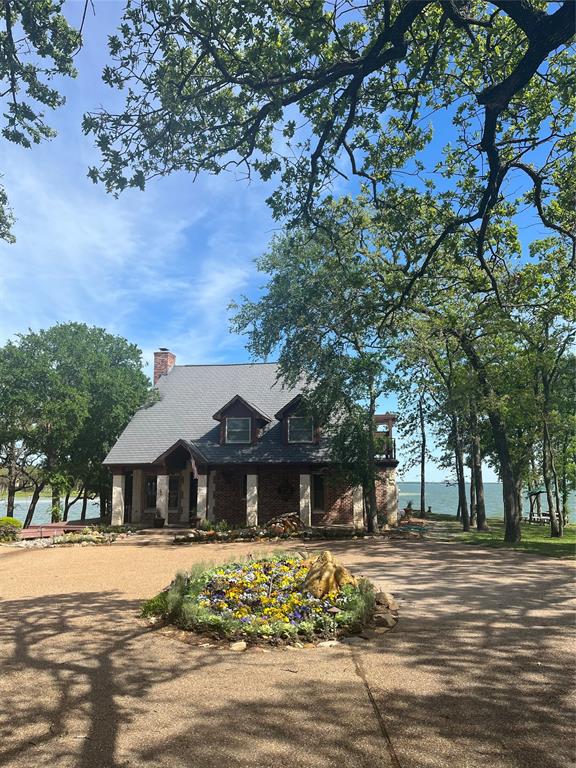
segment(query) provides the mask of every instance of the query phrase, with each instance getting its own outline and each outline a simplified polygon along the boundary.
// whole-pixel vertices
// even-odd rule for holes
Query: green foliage
[[[60,492],[73,488],[84,488],[96,493],[107,487],[110,478],[101,463],[108,451],[136,410],[146,401],[149,383],[141,368],[141,352],[135,345],[102,329],[79,323],[58,324],[47,330],[19,335],[0,349],[0,446],[15,444],[24,448],[21,469],[37,482],[42,481],[51,485]]]
[[[0,542],[5,542],[14,541],[18,538],[18,534],[22,526],[21,520],[6,516],[0,518]]]
[[[374,413],[377,399],[389,389],[390,348],[380,335],[377,321],[380,298],[373,286],[374,265],[370,256],[375,243],[368,230],[361,228],[365,220],[363,207],[346,200],[326,211],[325,228],[321,232],[305,227],[290,230],[274,240],[268,252],[258,261],[258,269],[269,277],[265,291],[257,301],[244,301],[233,318],[233,329],[248,336],[248,349],[258,358],[277,357],[283,379],[290,385],[304,385],[307,393],[302,405],[321,423],[323,436],[329,438],[333,459],[342,469],[345,479],[352,485],[362,484],[368,491],[373,485],[376,474],[375,456],[377,452]]]
[[[198,530],[207,531],[226,532],[230,530],[229,523],[225,520],[218,521],[218,522],[206,519],[203,519],[198,526]]]
[[[396,262],[407,274],[407,293],[435,259],[441,243],[453,244],[456,235],[475,225],[482,228],[498,209],[509,223],[521,206],[532,205],[544,226],[572,240],[574,185],[574,52],[570,42],[575,30],[572,3],[493,3],[481,0],[466,4],[437,0],[426,2],[309,2],[303,11],[300,0],[264,3],[253,0],[224,0],[209,8],[203,1],[145,0],[127,5],[119,30],[108,42],[113,65],[105,67],[104,80],[125,95],[120,110],[103,110],[84,116],[84,131],[93,134],[102,156],[102,165],[90,169],[89,176],[116,193],[130,186],[142,189],[150,178],[180,170],[216,173],[238,166],[265,179],[279,178],[280,184],[268,199],[276,216],[300,222],[344,178],[354,177],[384,218],[403,219],[430,209],[435,224],[416,238],[406,237],[406,258]],[[451,129],[435,134],[432,122],[440,113],[451,121]],[[430,149],[439,160],[430,163]]]
[[[62,0],[5,0],[0,15],[4,28],[0,36],[0,83],[4,102],[2,134],[3,138],[27,148],[53,137],[56,133],[45,121],[43,108],[56,109],[64,104],[65,98],[50,84],[60,76],[75,77],[76,71],[73,65],[73,58],[81,44],[81,34],[71,27],[62,11]],[[0,186],[0,238],[12,243],[11,227],[13,220],[4,188]]]
[[[101,533],[96,530],[85,529],[79,533],[72,532],[53,537],[52,542],[56,545],[64,545],[85,544],[98,545],[111,544],[116,538],[116,533]]]
[[[5,516],[0,518],[0,527],[14,527],[18,529],[22,528],[22,522],[18,519],[11,517]]]

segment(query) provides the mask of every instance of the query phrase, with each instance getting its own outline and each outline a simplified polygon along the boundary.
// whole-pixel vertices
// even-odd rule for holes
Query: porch
[[[155,467],[151,466],[124,470],[113,474],[112,525],[128,523],[149,528],[153,528],[155,518],[162,518],[165,526],[184,527],[196,527],[206,520],[213,522],[225,521],[232,527],[252,527],[265,524],[272,517],[289,512],[296,513],[307,527],[319,525],[346,525],[362,528],[364,524],[364,502],[361,488],[346,488],[334,478],[329,469],[287,466],[271,467],[238,466],[198,467],[188,459],[182,468]]]

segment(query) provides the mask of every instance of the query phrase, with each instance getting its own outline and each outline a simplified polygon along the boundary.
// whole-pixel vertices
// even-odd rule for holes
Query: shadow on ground
[[[0,764],[10,766],[48,765],[79,768],[122,768],[126,766],[256,767],[389,766],[396,768],[566,768],[573,759],[573,712],[569,700],[572,678],[573,572],[565,563],[510,552],[486,551],[437,543],[330,542],[334,553],[359,573],[392,590],[401,599],[400,624],[380,641],[320,650],[233,653],[227,650],[193,647],[148,628],[137,619],[140,600],[128,599],[120,590],[90,591],[64,587],[82,582],[79,573],[63,573],[61,594],[36,598],[15,598],[1,602],[0,643],[2,650]],[[186,557],[227,559],[250,549],[214,545],[201,554],[166,548],[166,574],[176,572]],[[90,553],[91,564],[113,569],[117,550]],[[136,543],[141,569],[149,555]],[[19,557],[12,566],[22,569],[29,560]],[[309,550],[325,549],[325,545],[308,545]]]

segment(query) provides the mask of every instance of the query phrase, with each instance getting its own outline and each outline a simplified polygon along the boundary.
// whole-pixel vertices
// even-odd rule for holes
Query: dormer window
[[[312,417],[306,416],[291,416],[287,418],[288,442],[291,443],[310,443],[314,442],[314,421]]]
[[[225,442],[228,444],[247,444],[252,442],[252,419],[249,417],[227,417],[225,421],[226,422],[225,431]]]
[[[215,420],[220,422],[220,444],[232,444],[241,445],[256,444],[260,433],[271,421],[270,417],[260,409],[239,395],[235,395],[232,399],[220,408],[213,416]]]

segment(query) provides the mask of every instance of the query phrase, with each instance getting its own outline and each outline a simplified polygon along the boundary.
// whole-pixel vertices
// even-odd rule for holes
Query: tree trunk
[[[551,537],[556,538],[562,537],[563,533],[563,521],[559,507],[559,500],[556,474],[553,470],[553,463],[552,452],[550,444],[550,437],[545,413],[544,419],[543,432],[542,459],[543,477],[548,505],[548,510],[550,518]]]
[[[517,504],[517,489],[514,471],[509,456],[507,445],[499,444],[499,440],[495,440],[497,449],[500,459],[500,472],[502,481],[504,513],[505,519],[505,541],[511,543],[517,543],[521,541],[521,522],[520,515]]]
[[[476,459],[475,469],[476,501],[477,521],[477,530],[482,531],[487,531],[489,530],[486,517],[485,500],[483,480],[483,474],[480,451],[479,450],[479,439],[478,441],[478,453]]]
[[[367,495],[368,503],[367,516],[368,532],[375,533],[379,531],[378,520],[378,515],[376,489],[376,477],[375,456],[376,448],[374,436],[375,428],[375,419],[376,399],[375,395],[371,391],[369,406],[368,422],[367,467],[368,482]]]
[[[453,414],[452,419],[452,427],[454,438],[454,448],[456,468],[458,483],[458,492],[460,513],[462,522],[463,530],[470,531],[470,522],[466,489],[462,442],[460,435],[457,417]]]
[[[420,517],[424,518],[426,513],[425,494],[425,482],[426,444],[426,440],[424,416],[422,397],[420,397],[418,407],[421,443],[420,462]]]
[[[16,483],[14,478],[9,475],[8,479],[7,488],[7,496],[6,517],[14,517],[15,498],[16,490]]]
[[[68,520],[69,512],[70,508],[75,505],[78,500],[80,499],[84,492],[83,486],[81,486],[80,490],[74,498],[70,501],[70,495],[72,491],[68,491],[65,498],[64,509],[64,521]]]
[[[472,461],[472,457],[470,457],[470,525],[475,526],[477,522],[476,488],[475,477],[475,469],[474,465]]]
[[[59,522],[61,518],[61,503],[60,492],[58,488],[52,485],[52,493],[51,518],[52,522]]]
[[[568,460],[568,443],[564,441],[562,453],[562,467],[561,490],[562,507],[561,512],[564,525],[568,525],[568,500],[569,496],[568,487],[568,474],[567,470]]]
[[[17,481],[16,464],[15,454],[16,448],[14,443],[9,443],[7,459],[7,497],[6,516],[10,517],[14,517],[15,498]]]
[[[471,419],[471,429],[472,433],[471,446],[471,462],[473,469],[473,473],[475,489],[476,515],[476,526],[478,531],[489,531],[486,519],[485,500],[483,480],[482,460],[480,438],[478,432],[477,416],[475,410],[472,410]]]
[[[84,493],[82,499],[82,505],[80,519],[85,521],[86,517],[87,510],[88,496],[88,490],[86,489],[85,488]]]
[[[534,453],[532,453],[530,462],[531,466],[532,479],[535,484],[535,486],[539,486],[541,484],[538,478]],[[535,502],[537,514],[537,517],[540,521],[542,516],[542,512],[541,499],[540,494],[536,494],[534,498],[535,498]],[[533,512],[533,507],[531,502],[531,517]]]
[[[521,541],[521,521],[517,503],[515,473],[510,452],[506,431],[499,411],[494,407],[490,407],[487,413],[490,423],[496,450],[500,466],[500,474],[502,482],[505,528],[505,535],[504,540],[509,543],[517,543]],[[457,334],[463,349],[477,375],[483,393],[489,403],[497,402],[497,396],[490,383],[484,366],[469,337],[463,334]]]
[[[35,485],[33,493],[29,507],[26,516],[23,527],[27,528],[31,525],[36,506],[39,499],[42,491],[45,486],[45,482]]]

